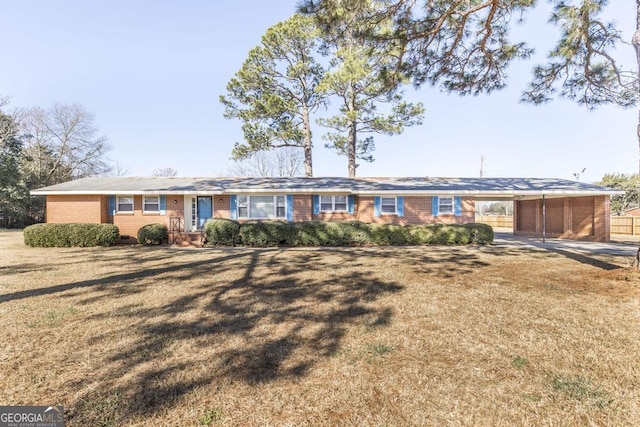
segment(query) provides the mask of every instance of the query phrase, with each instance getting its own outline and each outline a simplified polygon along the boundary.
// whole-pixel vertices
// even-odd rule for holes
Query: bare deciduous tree
[[[166,167],[164,168],[157,168],[152,172],[152,176],[155,177],[174,177],[178,175],[178,171],[170,167]]]
[[[93,114],[80,105],[75,104],[55,104],[50,108],[34,107],[17,112],[24,144],[25,160],[24,168],[30,182],[30,187],[49,185],[68,180],[106,173],[110,168],[106,162],[105,154],[110,148],[106,138],[98,135],[98,129],[95,125]]]
[[[291,147],[286,147],[275,150],[255,152],[252,156],[245,160],[235,162],[226,169],[229,176],[248,176],[271,177],[287,177],[300,176],[304,175],[303,167],[304,163],[304,153],[302,149]]]
[[[110,168],[110,170],[103,174],[103,176],[120,177],[128,175],[130,172],[129,168],[125,165],[122,164],[117,161],[116,160]]]

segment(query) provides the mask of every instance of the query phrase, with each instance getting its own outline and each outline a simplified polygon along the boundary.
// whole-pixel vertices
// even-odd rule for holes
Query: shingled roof
[[[30,191],[32,195],[97,194],[165,194],[169,195],[186,194],[232,194],[276,192],[281,193],[335,193],[367,195],[377,194],[434,195],[471,195],[480,198],[507,198],[545,196],[576,196],[621,194],[620,191],[595,185],[567,180],[548,178],[446,178],[424,177],[371,177],[355,178],[333,177],[312,177],[271,178],[251,177],[246,178],[178,177],[88,177]]]

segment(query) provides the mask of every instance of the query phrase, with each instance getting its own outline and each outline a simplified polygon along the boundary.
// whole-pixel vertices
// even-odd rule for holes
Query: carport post
[[[546,237],[546,198],[544,194],[542,196],[542,242],[545,243]]]

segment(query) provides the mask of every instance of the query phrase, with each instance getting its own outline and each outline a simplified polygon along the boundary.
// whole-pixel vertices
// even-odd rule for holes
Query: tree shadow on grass
[[[185,394],[212,384],[239,381],[251,385],[301,378],[322,360],[336,354],[348,329],[362,324],[365,316],[379,318],[381,326],[389,323],[393,311],[388,307],[379,307],[374,303],[384,295],[400,292],[403,288],[402,284],[370,277],[366,272],[350,269],[336,273],[333,263],[325,260],[323,254],[306,254],[304,261],[278,257],[282,250],[245,251],[242,259],[235,257],[215,257],[208,262],[190,263],[155,271],[158,275],[179,273],[187,288],[180,296],[161,306],[136,306],[117,315],[139,321],[136,327],[127,333],[133,338],[124,346],[103,359],[101,373],[90,379],[80,379],[70,385],[74,389],[96,389],[89,384],[100,383],[100,391],[89,391],[78,397],[69,418],[74,424],[87,425],[97,422],[96,403],[105,399],[105,390],[117,391],[127,397],[111,408],[110,419],[119,424],[153,414],[176,403]],[[95,334],[86,344],[97,348],[114,334],[112,329]],[[223,283],[216,279],[224,271],[241,268],[242,272],[233,280]],[[351,262],[354,268],[361,264],[357,256],[349,253],[338,255],[345,262]],[[99,313],[92,319],[107,322],[111,313]],[[185,284],[196,278],[212,277],[195,285]],[[96,303],[95,297],[89,297],[85,302]],[[131,380],[123,381],[124,376],[131,376]]]
[[[404,284],[385,270],[423,274],[429,277],[450,277],[457,274],[466,274],[488,265],[467,249],[451,247],[390,248],[348,248],[312,250],[266,249],[216,250],[177,254],[162,265],[145,266],[143,257],[129,257],[116,252],[116,259],[135,271],[0,296],[0,303],[34,297],[63,298],[75,306],[92,306],[86,322],[100,327],[88,332],[87,338],[79,344],[95,355],[94,375],[69,379],[65,386],[74,396],[73,401],[64,403],[69,410],[69,425],[125,424],[146,419],[179,404],[185,396],[238,382],[251,386],[282,381],[295,381],[304,377],[325,360],[339,353],[346,336],[359,328],[388,326],[393,320],[393,306],[384,302],[385,297],[402,291]],[[150,257],[155,261],[164,259],[165,255],[160,252]]]
[[[594,267],[609,271],[623,268],[623,267],[598,259],[592,256],[590,256],[576,252],[557,248],[553,247],[549,247],[545,249],[549,250],[548,251],[565,257],[583,264],[594,266]]]
[[[91,288],[94,290],[99,290],[112,291],[109,293],[125,293],[128,291],[138,292],[144,289],[131,289],[127,290],[123,285],[127,285],[152,277],[176,270],[174,264],[170,264],[165,267],[161,267],[146,269],[137,269],[129,273],[116,274],[101,278],[64,284],[41,288],[37,288],[4,294],[0,295],[0,303],[32,297],[45,296],[86,288]],[[185,263],[181,268],[194,268],[211,263],[211,260],[205,260]],[[243,256],[242,254],[230,254],[217,260],[223,262],[230,259]],[[49,271],[54,270],[53,266],[40,266],[40,270]],[[125,260],[109,259],[112,263]],[[15,272],[24,272],[22,268]],[[141,260],[133,260],[134,263]],[[72,296],[75,294],[69,294],[66,296]],[[129,258],[128,262],[133,261]]]
[[[617,265],[601,259],[603,254],[598,252],[597,248],[591,251],[588,246],[592,242],[583,242],[585,249],[583,251],[561,246],[552,240],[546,243],[541,242],[535,238],[519,237],[515,238],[503,237],[508,243],[502,243],[497,247],[489,247],[482,249],[485,253],[498,256],[507,255],[527,254],[543,256],[556,255],[564,257],[577,262],[605,270],[614,270],[624,268],[620,265]],[[623,260],[623,264],[628,262],[630,255],[613,253],[608,256],[612,256],[618,259]],[[605,250],[604,256],[607,257]]]

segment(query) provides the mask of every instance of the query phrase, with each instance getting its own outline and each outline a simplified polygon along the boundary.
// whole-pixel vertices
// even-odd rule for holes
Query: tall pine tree
[[[506,69],[513,60],[529,58],[533,51],[525,42],[511,40],[511,29],[535,7],[538,0],[487,0],[483,1],[451,0],[372,0],[378,6],[360,17],[357,34],[380,49],[391,46],[399,52],[395,72],[409,75],[416,86],[427,83],[461,95],[488,93],[506,87]],[[636,0],[635,10],[636,30],[631,40],[637,59],[637,65],[625,67],[617,63],[614,50],[624,44],[621,35],[615,24],[601,19],[609,0],[549,0],[554,6],[549,22],[560,27],[561,34],[556,46],[549,54],[547,63],[535,67],[533,80],[522,96],[522,101],[537,104],[547,102],[555,96],[567,97],[591,109],[609,103],[626,108],[637,105],[640,98],[640,0]],[[313,17],[327,35],[352,19],[344,11],[359,8],[366,0],[302,0],[299,10]],[[379,27],[381,22],[391,22],[391,30],[380,34]],[[640,149],[640,111],[636,135]]]
[[[421,103],[414,104],[403,101],[400,89],[402,81],[400,75],[391,72],[397,65],[397,59],[400,53],[396,44],[390,43],[383,46],[370,43],[361,27],[364,18],[372,14],[375,1],[353,1],[348,7],[342,7],[332,12],[341,19],[332,21],[338,24],[324,33],[324,48],[330,59],[330,68],[318,88],[321,92],[339,99],[339,113],[329,118],[318,119],[318,123],[335,131],[326,134],[325,139],[329,141],[328,146],[348,159],[348,177],[356,177],[357,159],[370,162],[374,160],[372,153],[375,148],[373,134],[395,135],[402,133],[405,127],[421,124],[424,109]],[[375,31],[377,36],[381,37],[391,29],[388,20],[382,20],[377,23]]]
[[[326,98],[315,90],[324,73],[324,69],[315,59],[317,54],[318,32],[312,19],[301,15],[295,15],[289,19],[275,25],[267,30],[262,39],[261,44],[250,51],[248,57],[240,69],[227,85],[227,95],[219,97],[225,108],[225,118],[240,118],[245,141],[241,143],[236,143],[232,153],[235,160],[245,159],[260,151],[286,147],[300,147],[304,153],[304,167],[306,176],[313,176],[311,115],[325,104]]]

